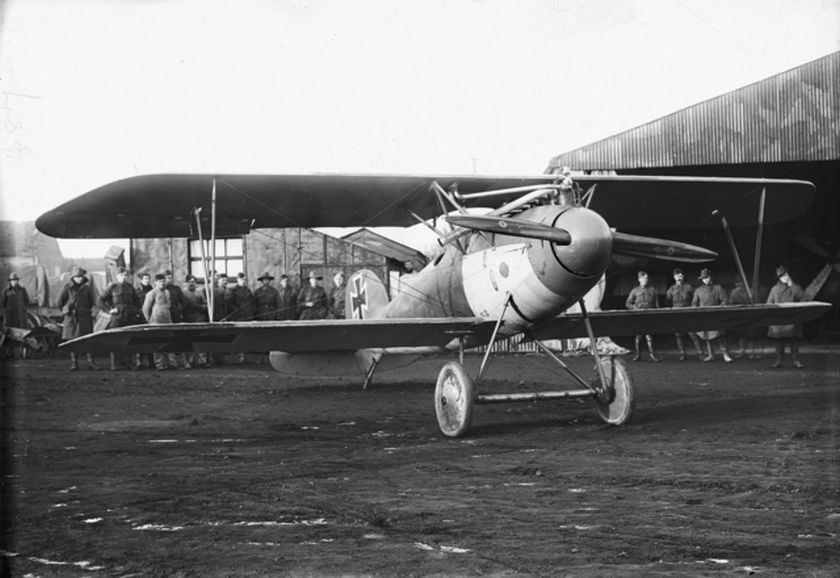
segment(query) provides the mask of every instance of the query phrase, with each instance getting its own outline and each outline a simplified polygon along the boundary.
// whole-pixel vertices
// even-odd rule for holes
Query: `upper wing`
[[[480,318],[445,318],[434,319],[328,320],[260,322],[196,323],[128,326],[87,335],[64,343],[59,347],[70,352],[103,354],[111,352],[142,353],[196,351],[219,353],[282,351],[286,352],[343,351],[368,348],[403,347],[442,347],[459,337],[487,342],[495,324]]]
[[[662,334],[709,330],[728,330],[798,323],[814,319],[822,315],[831,308],[831,304],[818,302],[761,305],[745,305],[689,308],[670,308],[635,310],[616,310],[588,312],[595,336],[627,336],[641,334]],[[537,325],[529,332],[532,337],[539,339],[574,338],[587,336],[582,314],[577,313],[563,315]]]
[[[815,187],[811,182],[782,179],[715,178],[618,175],[617,176],[575,177],[575,181],[584,187],[597,185],[589,207],[601,214],[610,225],[624,230],[653,229],[720,228],[720,221],[711,216],[712,210],[720,210],[732,227],[752,227],[758,224],[762,191],[766,191],[763,220],[766,225],[782,222],[798,217],[809,207],[815,195]]]
[[[404,226],[415,223],[411,213],[430,219],[441,212],[430,186],[435,182],[445,189],[467,194],[554,183],[556,175],[522,176],[434,176],[326,174],[290,175],[233,175],[163,174],[137,176],[110,183],[80,196],[38,217],[36,227],[49,236],[67,238],[197,237],[193,209],[202,207],[202,227],[209,227],[212,189],[216,181],[217,235],[224,236],[244,234],[253,228],[357,226]],[[612,226],[624,229],[653,228],[685,228],[694,226],[714,209],[722,210],[732,226],[756,224],[761,189],[767,187],[766,225],[796,217],[808,207],[814,195],[812,183],[791,180],[636,176],[583,176],[574,178],[584,189],[597,184],[590,207],[601,213]],[[513,191],[493,198],[492,203],[505,203],[522,193]],[[476,199],[465,202],[471,206],[487,206],[488,200]]]

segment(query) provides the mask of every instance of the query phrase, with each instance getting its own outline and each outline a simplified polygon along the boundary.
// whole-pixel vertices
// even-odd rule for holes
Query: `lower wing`
[[[831,304],[820,302],[807,302],[764,305],[745,305],[687,308],[670,308],[635,310],[614,310],[589,312],[594,335],[615,337],[641,334],[662,334],[709,330],[727,330],[799,323],[820,317],[831,308]],[[586,337],[587,333],[582,313],[561,316],[536,324],[528,334],[537,339],[556,339]]]
[[[59,347],[67,352],[100,354],[112,352],[138,353],[179,352],[199,351],[210,353],[226,353],[282,351],[287,353],[345,351],[369,348],[404,347],[444,347],[454,339],[463,337],[470,343],[488,341],[492,333],[495,322],[476,318],[333,320],[219,323],[194,323],[127,326],[88,335],[65,342]]]

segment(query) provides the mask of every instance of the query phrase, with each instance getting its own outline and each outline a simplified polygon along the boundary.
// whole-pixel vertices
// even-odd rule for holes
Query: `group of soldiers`
[[[68,340],[101,330],[143,323],[157,324],[209,322],[208,294],[194,276],[188,276],[183,287],[175,283],[172,272],[168,270],[154,276],[154,283],[150,273],[139,274],[140,284],[135,287],[128,281],[128,271],[121,267],[116,270],[116,282],[110,284],[96,301],[84,269],[77,267],[72,271],[70,280],[61,291],[58,304],[64,318],[62,338]],[[233,285],[224,273],[215,275],[212,290],[213,321],[271,321],[280,320],[341,318],[345,316],[344,275],[340,272],[335,275],[330,294],[321,286],[322,276],[314,271],[309,274],[309,283],[299,291],[291,286],[288,275],[280,275],[280,288],[273,287],[274,276],[266,272],[257,279],[261,285],[252,291],[248,286],[246,276],[239,272]],[[213,363],[225,363],[224,355],[208,356],[202,353],[141,355],[126,359],[115,353],[110,353],[110,370],[116,370],[123,366],[135,369],[153,365],[156,369],[206,367]],[[79,369],[79,360],[76,354],[71,353],[71,370]],[[100,369],[91,355],[86,356],[91,369]],[[94,305],[99,305],[100,312],[95,324],[93,318]],[[244,353],[236,356],[238,363],[244,363]]]
[[[750,294],[739,280],[731,294],[727,295],[721,285],[714,283],[710,269],[704,267],[699,274],[700,285],[696,288],[685,282],[685,275],[682,269],[673,269],[674,284],[667,289],[665,296],[666,306],[674,308],[751,304]],[[776,356],[772,368],[782,368],[786,346],[789,346],[794,368],[804,368],[798,356],[798,340],[802,335],[801,324],[770,326],[766,335],[776,341]],[[726,363],[731,363],[734,357],[729,354],[724,331],[711,331],[688,333],[694,345],[699,359],[706,363],[714,360],[713,344],[717,343],[723,359]],[[801,287],[792,280],[787,267],[779,266],[776,270],[777,281],[766,298],[766,304],[804,301],[806,297]],[[628,309],[644,309],[659,308],[659,296],[655,289],[649,286],[649,276],[644,270],[637,273],[638,285],[631,290],[625,304]],[[641,346],[643,338],[646,342],[650,361],[660,362],[654,351],[653,335],[635,335],[633,362],[641,359]],[[738,356],[758,357],[758,353],[752,351],[752,340],[757,337],[756,331],[746,330],[739,333],[740,351]],[[686,334],[678,332],[675,337],[681,360],[686,360],[687,356],[684,339]]]

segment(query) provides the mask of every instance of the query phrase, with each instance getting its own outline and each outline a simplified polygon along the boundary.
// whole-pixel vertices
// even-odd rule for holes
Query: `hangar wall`
[[[387,286],[389,277],[388,261],[386,257],[347,242],[304,228],[256,229],[241,237],[243,244],[244,269],[251,287],[258,286],[257,278],[266,271],[277,278],[283,273],[289,275],[292,286],[299,287],[306,281],[310,271],[317,270],[324,276],[323,286],[328,290],[332,285],[332,276],[342,270],[347,277],[358,269],[366,268],[374,271]],[[160,239],[131,239],[131,262],[135,275],[147,271],[153,275],[167,269],[172,270],[177,283],[182,283],[190,270],[190,256],[189,240],[181,238],[164,238]]]

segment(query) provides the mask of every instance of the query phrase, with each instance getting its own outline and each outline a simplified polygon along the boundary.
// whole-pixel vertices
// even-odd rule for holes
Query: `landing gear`
[[[475,391],[472,381],[461,363],[453,361],[447,363],[441,370],[438,377],[435,390],[435,406],[438,423],[441,431],[446,437],[462,437],[470,426],[475,400]]]
[[[578,398],[593,398],[598,414],[606,423],[619,426],[628,422],[632,414],[634,403],[633,383],[622,359],[610,356],[602,357],[598,352],[596,339],[584,303],[580,303],[595,362],[595,377],[589,382],[575,372],[559,357],[538,339],[533,339],[534,344],[549,358],[556,362],[580,387],[572,390],[486,394],[479,394],[475,391],[480,383],[489,359],[492,348],[510,299],[506,304],[495,327],[477,375],[473,382],[463,367],[463,355],[464,339],[460,340],[460,362],[449,362],[440,370],[435,391],[435,409],[440,430],[446,437],[460,437],[467,433],[475,404],[523,402]]]
[[[622,425],[628,422],[632,414],[634,403],[634,393],[632,381],[624,361],[616,357],[602,357],[596,362],[600,364],[601,371],[597,371],[592,385],[597,389],[602,375],[606,382],[604,389],[594,397],[597,412],[606,423],[613,425]]]

